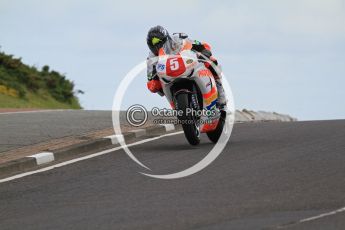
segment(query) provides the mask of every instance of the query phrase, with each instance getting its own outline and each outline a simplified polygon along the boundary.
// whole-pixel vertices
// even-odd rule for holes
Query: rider
[[[192,50],[196,51],[199,55],[200,60],[206,58],[212,61],[215,65],[219,65],[218,64],[217,60],[213,57],[211,52],[210,47],[207,43],[202,43],[196,40],[188,39],[187,35],[183,33],[174,33],[171,37],[167,30],[161,26],[155,26],[150,29],[147,36],[147,44],[151,52],[149,54],[147,61],[147,75],[148,81],[147,86],[150,91],[154,93],[162,91],[162,87],[157,75],[156,74],[156,69],[157,59],[154,57],[157,57],[161,48],[163,49],[165,54],[178,54],[182,48],[183,40],[186,39],[192,44]],[[225,94],[220,77],[210,64],[206,62],[205,65],[212,73],[215,79],[218,93],[218,104],[221,106],[225,106],[227,102]]]

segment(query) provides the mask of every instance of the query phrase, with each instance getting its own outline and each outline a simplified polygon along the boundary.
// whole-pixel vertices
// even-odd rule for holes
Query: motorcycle
[[[199,59],[197,53],[189,49],[184,49],[177,55],[171,55],[159,54],[156,67],[157,75],[162,85],[162,90],[169,102],[172,108],[180,112],[177,116],[178,120],[182,125],[185,136],[188,141],[191,145],[198,145],[200,142],[200,133],[206,133],[208,137],[213,143],[217,143],[222,133],[226,117],[226,111],[217,105],[218,94],[215,80],[210,70],[205,66],[204,61]]]

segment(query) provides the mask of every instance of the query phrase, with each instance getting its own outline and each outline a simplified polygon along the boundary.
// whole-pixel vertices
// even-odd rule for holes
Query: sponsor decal
[[[187,59],[186,62],[186,64],[190,64],[193,63],[193,59]]]
[[[212,72],[211,74],[210,70],[206,69],[202,69],[204,70],[199,70],[198,72],[198,76],[201,77],[208,76],[212,76]]]
[[[162,71],[164,71],[165,67],[165,65],[163,64],[158,64],[157,66],[157,70]]]

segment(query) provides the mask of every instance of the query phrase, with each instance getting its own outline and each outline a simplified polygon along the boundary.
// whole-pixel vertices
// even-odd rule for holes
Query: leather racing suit
[[[195,51],[198,55],[198,59],[208,59],[212,61],[215,65],[219,65],[217,61],[212,55],[210,46],[206,43],[202,43],[196,40],[189,39],[187,35],[183,33],[174,33],[167,41],[162,48],[164,50],[165,54],[176,55],[179,53],[183,45],[183,40],[186,39],[192,44],[191,50]],[[162,92],[162,87],[160,82],[156,73],[157,55],[151,52],[150,52],[147,58],[147,77],[148,81],[147,86],[150,91],[154,93],[158,92]],[[213,75],[215,79],[218,92],[218,103],[223,106],[226,105],[226,98],[224,90],[222,86],[221,78],[209,63],[205,62],[205,66],[210,70]]]

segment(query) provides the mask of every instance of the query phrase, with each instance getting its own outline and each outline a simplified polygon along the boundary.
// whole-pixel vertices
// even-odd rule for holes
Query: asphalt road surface
[[[112,127],[111,111],[96,111],[74,110],[63,110],[59,111],[45,111],[20,113],[0,114],[0,153],[5,151],[24,146],[31,145],[50,140],[63,137],[76,135],[91,131]]]
[[[112,111],[73,110],[57,110],[55,111],[21,112],[19,113],[0,113],[0,153],[17,148],[31,145],[59,138],[80,135],[92,131],[105,129],[113,127],[112,120]],[[129,125],[126,119],[126,112],[121,110],[120,117],[120,122],[121,126],[129,126]],[[149,125],[152,117],[149,112],[149,118],[146,125]]]
[[[209,167],[198,173],[186,178],[174,180],[162,180],[150,178],[137,173],[144,170],[138,166],[121,150],[87,160],[0,184],[0,229],[157,229],[296,229],[345,229],[345,212],[331,212],[345,207],[345,120],[337,121],[315,121],[309,122],[236,124],[231,139],[223,153]],[[133,153],[156,173],[174,172],[192,165],[202,158],[213,145],[204,137],[200,146],[192,147],[187,144],[183,135],[179,134],[132,147]],[[315,219],[305,219],[325,214]]]

